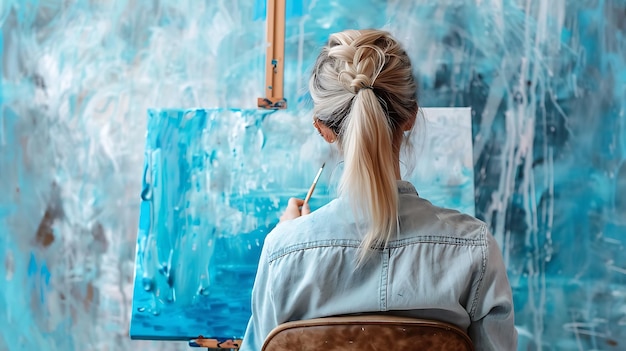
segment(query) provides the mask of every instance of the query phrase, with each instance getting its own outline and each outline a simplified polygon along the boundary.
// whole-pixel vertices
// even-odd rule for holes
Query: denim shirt
[[[240,350],[260,350],[266,337],[274,327],[289,321],[348,314],[375,313],[439,320],[451,323],[467,331],[477,350],[516,350],[517,339],[511,290],[500,250],[485,223],[456,211],[437,207],[419,197],[413,186],[406,181],[398,181],[400,233],[383,248],[376,250],[370,258],[358,267],[357,260],[362,234],[367,229],[354,220],[350,204],[345,198],[338,198],[309,215],[281,223],[266,237],[252,294],[252,314]]]

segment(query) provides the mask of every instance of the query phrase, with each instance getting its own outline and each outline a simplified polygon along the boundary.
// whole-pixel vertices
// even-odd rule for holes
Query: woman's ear
[[[337,138],[336,134],[328,127],[324,125],[321,125],[320,127],[321,133],[326,142],[331,143],[331,144],[335,142]]]
[[[337,135],[327,126],[324,123],[317,121],[314,124],[319,133],[324,139],[324,140],[329,143],[333,143],[337,140]]]

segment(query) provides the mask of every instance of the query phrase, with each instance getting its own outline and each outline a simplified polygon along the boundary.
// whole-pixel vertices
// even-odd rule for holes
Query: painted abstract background
[[[132,290],[148,109],[253,108],[264,90],[264,17],[262,1],[206,0],[115,1],[77,0],[3,0],[0,9],[0,350],[78,350],[185,349],[185,343],[130,341],[129,336]],[[404,43],[413,60],[420,87],[420,104],[425,107],[472,107],[474,184],[476,216],[488,222],[502,247],[514,293],[517,326],[520,334],[519,350],[621,350],[626,348],[626,8],[625,0],[366,0],[362,1],[288,0],[285,91],[290,108],[287,112],[294,120],[308,118],[307,73],[315,54],[330,33],[349,28],[387,28]]]

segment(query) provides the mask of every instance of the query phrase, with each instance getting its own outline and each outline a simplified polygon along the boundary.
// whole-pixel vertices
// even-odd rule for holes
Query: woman
[[[319,317],[363,313],[380,313],[446,321],[467,330],[477,350],[516,350],[516,338],[511,291],[499,248],[483,222],[455,211],[437,207],[419,197],[414,187],[400,178],[399,153],[404,134],[412,129],[418,112],[417,91],[409,58],[397,41],[382,30],[349,30],[332,35],[316,61],[309,84],[310,93],[314,103],[314,126],[327,142],[336,143],[344,158],[344,171],[339,186],[339,197],[313,213],[301,199],[291,199],[279,225],[267,236],[261,256],[252,299],[252,314],[241,350],[259,350],[270,330],[285,322]]]

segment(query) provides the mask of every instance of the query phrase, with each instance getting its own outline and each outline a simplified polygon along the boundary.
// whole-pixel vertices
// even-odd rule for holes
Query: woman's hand
[[[304,203],[304,200],[296,198],[290,198],[288,202],[288,206],[283,214],[280,218],[280,222],[297,218],[298,217],[310,214],[310,208],[308,203]]]

